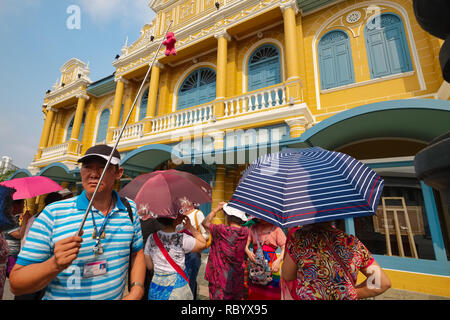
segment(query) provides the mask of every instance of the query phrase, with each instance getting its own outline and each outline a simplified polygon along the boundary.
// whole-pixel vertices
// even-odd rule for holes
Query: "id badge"
[[[106,274],[107,272],[107,262],[106,260],[103,260],[99,261],[89,262],[84,265],[83,273],[83,277],[85,278],[94,277]]]

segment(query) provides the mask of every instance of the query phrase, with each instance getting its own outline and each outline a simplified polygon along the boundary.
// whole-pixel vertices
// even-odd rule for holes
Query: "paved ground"
[[[383,294],[371,299],[378,300],[450,300],[450,298],[425,294],[421,293],[395,289],[391,288]],[[198,298],[200,300],[209,300],[208,286],[208,282],[204,278],[204,273],[207,260],[207,255],[202,254],[202,264],[200,270],[199,269],[198,282],[199,287]]]
[[[374,298],[376,300],[450,300],[450,298],[443,297],[414,292],[403,290],[393,289],[389,289],[388,291],[381,295]],[[198,280],[198,300],[209,300],[208,285],[207,281],[204,278],[204,273],[207,260],[207,255],[202,253],[202,263],[199,271]],[[13,300],[14,296],[10,292],[8,279],[5,285],[3,300]]]

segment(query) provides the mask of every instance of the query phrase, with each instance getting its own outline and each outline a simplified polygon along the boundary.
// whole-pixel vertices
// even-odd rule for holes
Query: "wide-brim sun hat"
[[[223,207],[224,212],[228,215],[234,216],[240,219],[245,222],[249,219],[248,218],[246,214],[242,211],[236,208],[230,207],[227,202]]]

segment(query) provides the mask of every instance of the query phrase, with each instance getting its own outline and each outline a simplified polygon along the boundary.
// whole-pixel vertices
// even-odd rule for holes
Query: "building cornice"
[[[280,9],[282,10],[283,13],[286,9],[290,8],[293,8],[295,10],[295,14],[298,14],[300,11],[297,0],[289,0],[289,1],[281,3],[280,5]]]
[[[86,92],[86,88],[90,83],[85,79],[81,78],[48,94],[46,97],[48,100],[46,104],[48,107],[52,107],[73,97],[77,97],[79,95],[84,95],[89,97]]]
[[[177,35],[177,50],[181,50],[185,48],[222,32],[226,32],[227,29],[236,25],[252,17],[281,6],[296,6],[295,0],[283,1],[266,1],[251,0],[247,1],[235,1],[224,6],[219,10],[214,11],[210,14],[186,25],[178,27],[176,26],[172,31]],[[145,44],[129,53],[121,56],[120,58],[113,62],[113,66],[117,69],[116,76],[123,75],[139,68],[148,63],[153,59],[160,42],[163,41],[164,35],[151,42]],[[147,37],[146,33],[151,32],[151,28],[147,27],[139,39],[136,43]],[[163,52],[160,52],[158,58],[164,57]],[[165,2],[166,9],[170,2]]]

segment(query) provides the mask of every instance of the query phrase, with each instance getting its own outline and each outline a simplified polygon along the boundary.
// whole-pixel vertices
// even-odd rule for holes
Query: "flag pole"
[[[110,164],[114,151],[116,150],[132,112],[134,108],[142,90],[149,76],[163,43],[172,24],[174,20],[171,20],[166,30],[165,35],[158,47],[158,48],[149,67],[136,96],[128,114],[123,124],[114,146],[109,157],[94,191],[88,206],[86,210],[82,221],[76,234],[77,236],[81,236],[83,227],[98,191],[99,187]]]

